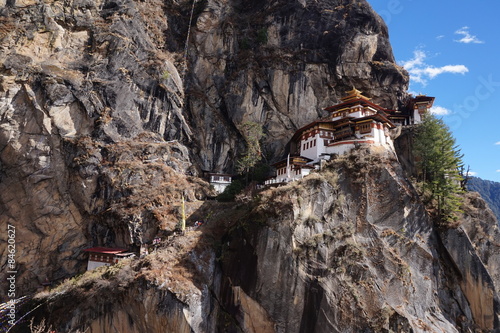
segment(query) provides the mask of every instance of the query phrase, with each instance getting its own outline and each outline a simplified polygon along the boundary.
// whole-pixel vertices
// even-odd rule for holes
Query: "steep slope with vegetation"
[[[442,120],[437,118],[431,114],[427,114],[422,123],[415,127],[416,134],[414,140],[414,145],[413,150],[415,157],[415,165],[417,172],[416,177],[422,191],[422,197],[433,209],[432,216],[443,226],[448,227],[457,221],[459,217],[459,209],[462,198],[458,195],[462,192],[461,184],[462,178],[458,171],[463,167],[462,156],[449,129]]]

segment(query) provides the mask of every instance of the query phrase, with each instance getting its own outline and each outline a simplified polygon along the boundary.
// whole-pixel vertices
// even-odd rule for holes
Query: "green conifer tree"
[[[460,152],[450,131],[443,121],[428,113],[417,129],[414,145],[414,151],[419,172],[419,181],[421,181],[424,193],[427,194],[428,201],[435,204],[437,217],[442,224],[446,225],[450,225],[459,218],[457,215],[460,211],[460,199],[459,195],[462,191],[460,184],[461,177],[458,170],[463,166],[462,159],[463,155]]]

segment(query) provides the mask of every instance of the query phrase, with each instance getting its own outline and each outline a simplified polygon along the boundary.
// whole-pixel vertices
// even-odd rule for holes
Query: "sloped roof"
[[[128,249],[116,248],[98,247],[91,247],[93,248],[89,248],[82,251],[86,252],[90,252],[108,254],[116,254],[124,252],[128,251],[126,250]]]

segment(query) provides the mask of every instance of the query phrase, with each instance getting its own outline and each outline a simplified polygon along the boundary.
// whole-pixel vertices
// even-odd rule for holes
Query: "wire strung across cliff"
[[[34,294],[30,295],[24,296],[18,299],[10,301],[9,302],[0,304],[0,327],[5,333],[10,332],[13,327],[24,321],[27,316],[46,303],[47,303],[48,299],[44,302],[38,305],[23,315],[19,318],[16,318],[17,313],[16,309],[33,298]],[[14,315],[13,319],[8,315],[11,314],[11,308],[15,309],[14,310]],[[14,323],[11,323],[12,320]]]
[[[187,62],[188,50],[189,38],[190,40],[191,27],[194,14],[195,5],[197,1],[198,0],[193,0],[190,16],[189,22],[187,35],[186,39],[184,52],[183,67],[182,72],[181,79],[184,79],[185,73],[187,69]]]

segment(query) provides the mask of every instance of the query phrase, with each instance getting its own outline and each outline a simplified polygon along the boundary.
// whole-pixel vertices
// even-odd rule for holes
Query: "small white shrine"
[[[206,173],[206,177],[210,185],[212,185],[217,193],[219,194],[223,192],[226,188],[228,186],[232,183],[232,175],[227,174],[211,173]]]

